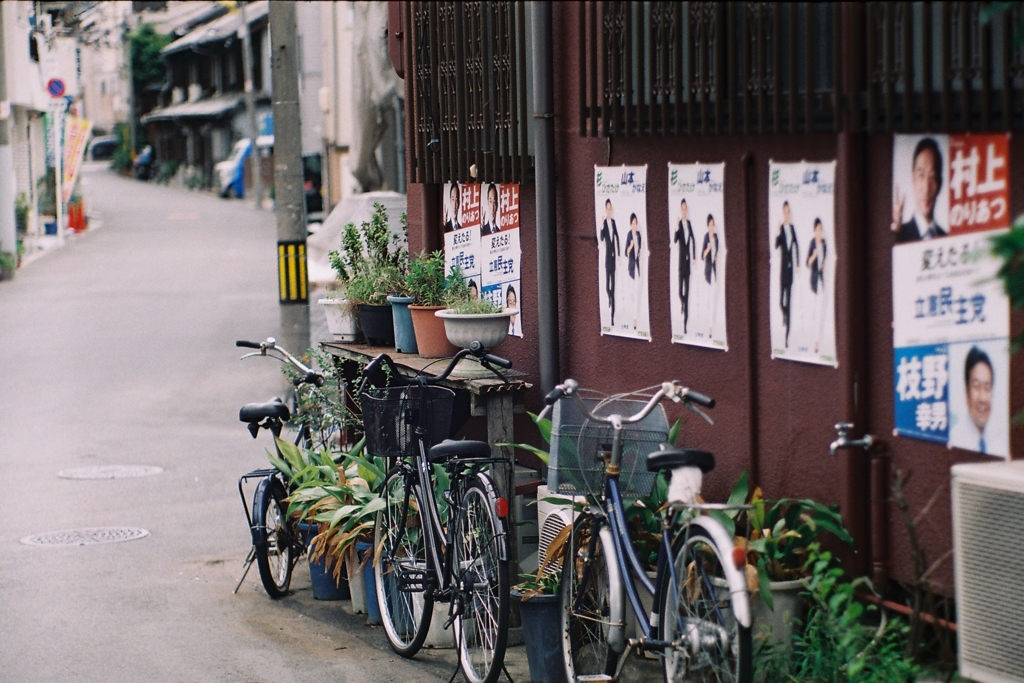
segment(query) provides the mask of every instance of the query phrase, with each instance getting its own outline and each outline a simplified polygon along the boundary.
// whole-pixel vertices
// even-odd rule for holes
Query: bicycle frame
[[[677,510],[667,510],[659,543],[656,583],[651,580],[635,552],[626,523],[626,514],[619,483],[624,430],[623,425],[637,422],[647,416],[664,397],[686,396],[686,391],[666,382],[637,414],[629,418],[617,414],[595,419],[611,425],[613,429],[612,451],[606,461],[605,484],[600,516],[595,515],[595,526],[589,541],[589,555],[594,556],[602,525],[607,525],[609,533],[603,537],[611,542],[610,550],[615,556],[615,572],[641,632],[637,643],[642,649],[660,650],[673,645],[659,639],[658,626],[654,618],[663,601],[660,586],[678,586],[674,565],[671,561],[673,544],[679,533],[687,534],[691,525],[700,525],[722,548],[731,547],[732,540],[718,522],[710,518],[690,519],[681,524],[674,521]],[[624,610],[621,605],[611,605],[612,615],[608,636],[609,646],[620,655],[625,650],[624,629]],[[730,592],[746,592],[745,577],[727,560],[723,565]],[[742,600],[735,612],[736,619],[746,628],[751,624],[749,603]],[[646,614],[636,583],[653,598],[654,609],[650,615]],[[592,565],[588,564],[581,578],[581,586],[589,582]],[[617,586],[611,586],[613,602],[620,593]],[[578,603],[571,606],[574,611],[582,607]],[[584,405],[580,402],[585,412],[593,418]],[[573,400],[580,401],[579,396],[574,393]],[[684,509],[705,506],[683,506]],[[670,580],[664,582],[666,571]],[[702,580],[711,583],[706,575]]]
[[[439,584],[435,590],[436,594],[443,596],[450,587],[452,574],[450,546],[451,524],[448,532],[445,531],[432,486],[432,465],[427,457],[424,442],[419,438],[419,452],[413,464],[403,460],[405,484],[404,488],[405,494],[402,507],[402,520],[409,514],[409,491],[413,489],[425,510],[420,510],[423,517],[428,566],[434,569]],[[451,479],[448,490],[453,493],[448,499],[449,506],[453,509],[457,508],[461,499],[464,483],[478,473],[474,470],[468,473],[456,473]],[[461,466],[472,466],[504,463],[501,459],[488,458],[468,460],[454,459],[448,462]],[[504,546],[499,546],[499,559],[507,560]],[[396,540],[396,544],[401,544],[401,533]]]

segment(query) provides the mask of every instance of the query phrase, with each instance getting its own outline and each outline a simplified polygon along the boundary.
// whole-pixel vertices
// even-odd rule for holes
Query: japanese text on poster
[[[519,184],[505,184],[451,183],[444,186],[443,217],[446,267],[449,271],[455,266],[460,267],[473,297],[486,297],[501,307],[520,309],[521,281],[521,252],[519,234]],[[522,337],[521,315],[517,313],[510,320],[510,334]]]
[[[725,306],[726,244],[724,217],[724,164],[696,164],[668,165],[668,202],[670,258],[670,292],[672,335],[673,342],[727,350]]]
[[[651,341],[648,296],[648,272],[649,250],[647,239],[646,202],[646,166],[595,167],[594,197],[598,254],[599,303],[602,335],[612,335]]]
[[[990,238],[1009,226],[1009,143],[1007,135],[895,136],[893,143],[893,216],[891,228],[896,240],[892,251],[895,430],[897,434],[1002,457],[1009,457],[1009,303],[996,276],[1000,261],[991,253]]]
[[[835,246],[834,202],[835,190],[835,162],[813,162],[781,163],[769,161],[769,222],[768,231],[770,254],[770,322],[772,357],[837,367],[835,328],[835,276],[838,257]]]

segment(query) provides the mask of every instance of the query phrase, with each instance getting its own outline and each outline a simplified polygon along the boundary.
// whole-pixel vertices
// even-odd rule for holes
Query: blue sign
[[[900,435],[941,443],[948,443],[950,422],[948,386],[949,382],[949,350],[946,344],[895,348],[895,428]]]
[[[65,84],[60,78],[52,78],[46,83],[46,88],[51,97],[55,98],[55,99],[63,97],[65,93]]]

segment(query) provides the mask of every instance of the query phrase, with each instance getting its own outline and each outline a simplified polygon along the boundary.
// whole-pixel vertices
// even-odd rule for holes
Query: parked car
[[[231,155],[226,159],[214,165],[214,174],[220,196],[224,198],[233,197],[244,197],[244,169],[245,159],[250,156],[252,149],[251,138],[244,138],[235,143]]]
[[[119,142],[117,134],[94,137],[90,143],[87,158],[94,161],[111,160]]]

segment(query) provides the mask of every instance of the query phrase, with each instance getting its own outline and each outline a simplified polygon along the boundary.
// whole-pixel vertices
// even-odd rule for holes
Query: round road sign
[[[65,93],[65,84],[60,78],[52,78],[46,83],[46,88],[49,94],[55,99],[63,97]]]

